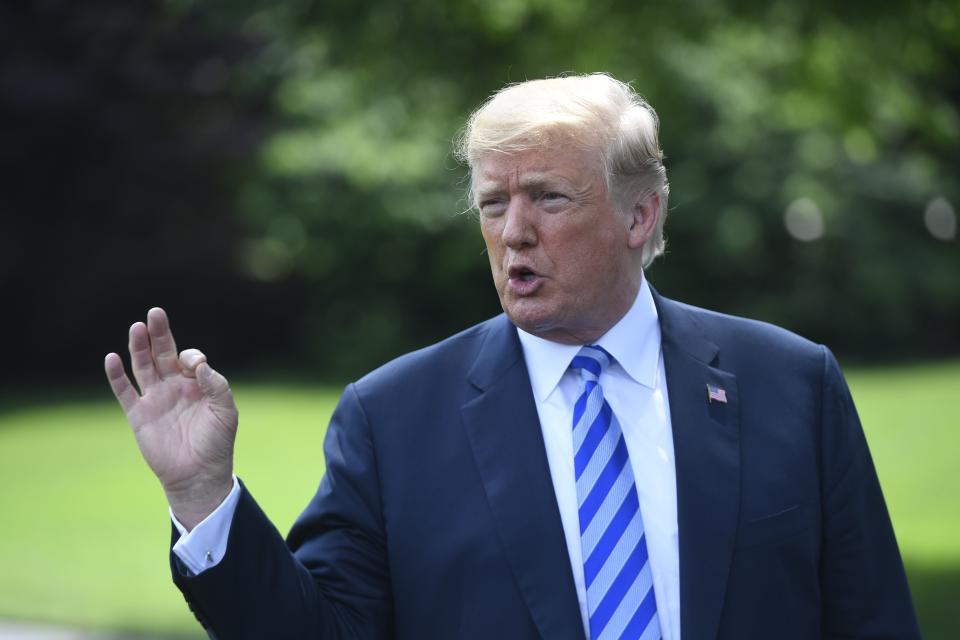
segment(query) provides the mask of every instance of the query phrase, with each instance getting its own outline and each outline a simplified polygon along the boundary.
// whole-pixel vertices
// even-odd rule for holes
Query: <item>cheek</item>
[[[499,268],[499,259],[502,254],[503,249],[500,240],[500,234],[495,222],[481,222],[481,234],[485,244],[487,253],[491,263],[495,268]]]
[[[621,268],[615,256],[623,249],[617,243],[617,239],[609,235],[602,237],[596,236],[585,242],[585,234],[576,234],[556,243],[552,252],[553,263],[565,281],[575,288],[588,291],[598,289],[591,284],[597,281],[607,281],[611,275],[618,274]]]

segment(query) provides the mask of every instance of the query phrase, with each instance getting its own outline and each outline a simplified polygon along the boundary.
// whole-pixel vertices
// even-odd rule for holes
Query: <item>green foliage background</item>
[[[154,304],[166,306],[181,339],[202,346],[230,371],[297,370],[333,380],[357,375],[399,353],[430,342],[499,311],[475,222],[464,211],[465,170],[451,159],[451,142],[472,108],[507,82],[567,73],[606,71],[633,83],[659,111],[672,191],[668,254],[649,271],[660,292],[696,304],[779,323],[857,359],[895,360],[960,352],[960,257],[955,209],[960,201],[960,6],[954,2],[832,3],[777,1],[638,3],[573,0],[416,1],[152,2],[47,2],[6,5],[0,12],[0,108],[5,124],[0,166],[11,179],[0,206],[16,215],[0,217],[0,283],[12,310],[2,318],[3,351],[24,365],[0,374],[13,382],[85,378],[102,353],[115,349],[129,323]],[[794,238],[784,224],[789,209],[814,237],[810,242]]]
[[[449,163],[449,141],[472,108],[505,82],[565,73],[604,70],[632,82],[659,109],[674,197],[668,227],[672,250],[650,276],[667,293],[717,308],[772,320],[861,356],[893,356],[958,348],[956,322],[960,308],[960,266],[956,243],[933,239],[922,224],[926,204],[940,196],[956,203],[960,119],[956,107],[960,29],[957,6],[945,4],[827,8],[801,3],[744,3],[736,8],[712,3],[592,3],[570,1],[427,4],[368,3],[361,20],[350,20],[351,11],[332,2],[311,10],[277,90],[279,108],[291,124],[267,141],[261,158],[266,179],[251,187],[240,200],[251,227],[264,231],[254,265],[273,276],[285,269],[327,286],[337,267],[351,274],[373,268],[373,288],[346,315],[364,318],[372,299],[378,321],[391,328],[390,343],[417,332],[406,309],[421,308],[425,319],[466,311],[463,321],[486,310],[490,296],[477,296],[486,272],[475,231],[454,213],[463,208],[461,169]],[[826,232],[816,243],[797,242],[784,229],[784,210],[796,201],[811,202],[822,214]],[[289,241],[290,229],[315,228],[310,237],[344,238],[334,219],[349,229],[364,227],[375,236],[334,248]],[[364,341],[368,325],[315,326],[318,337],[339,334],[346,345]],[[262,23],[284,31],[276,12]],[[349,293],[337,288],[330,298],[349,301]],[[290,217],[279,223],[276,210]]]

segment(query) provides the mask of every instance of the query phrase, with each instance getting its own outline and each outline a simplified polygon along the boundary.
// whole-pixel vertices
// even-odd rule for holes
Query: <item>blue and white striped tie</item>
[[[619,422],[604,397],[599,381],[600,375],[613,360],[612,356],[599,346],[587,345],[574,358],[569,367],[580,372],[583,388],[574,408],[573,429],[576,486],[591,640],[626,639],[660,640],[661,635],[643,525],[633,473]]]

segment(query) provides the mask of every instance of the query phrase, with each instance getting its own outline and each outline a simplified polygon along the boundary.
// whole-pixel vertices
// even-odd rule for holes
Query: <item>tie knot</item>
[[[597,345],[585,345],[572,360],[569,368],[579,371],[582,377],[586,379],[598,380],[602,372],[612,363],[614,359],[612,355],[601,347]]]

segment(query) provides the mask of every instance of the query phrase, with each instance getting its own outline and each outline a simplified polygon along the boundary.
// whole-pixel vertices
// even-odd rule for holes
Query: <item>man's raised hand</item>
[[[140,392],[131,384],[119,355],[110,352],[105,359],[105,370],[112,389],[128,419],[145,460],[161,482],[173,512],[184,526],[191,529],[216,508],[232,488],[233,447],[237,428],[238,414],[227,380],[207,364],[205,355],[196,349],[186,349],[178,356],[166,313],[160,308],[151,308],[146,323],[138,322],[131,326],[129,334],[129,349],[133,374]]]

